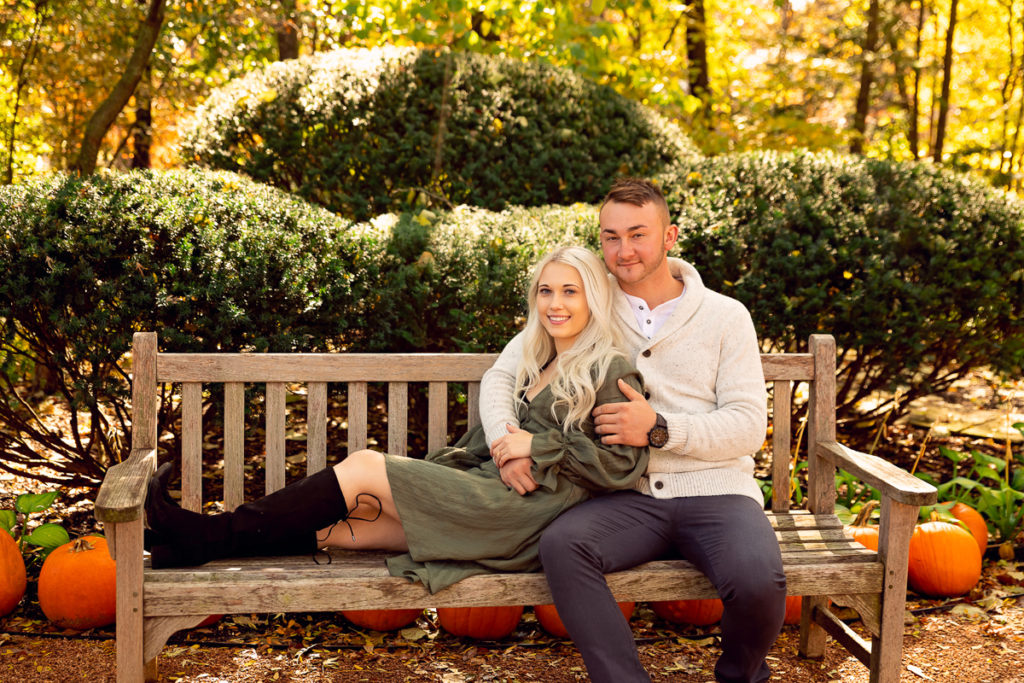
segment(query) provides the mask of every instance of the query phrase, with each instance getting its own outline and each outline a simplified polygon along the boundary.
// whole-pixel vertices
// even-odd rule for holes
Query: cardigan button
[[[650,393],[649,391],[645,391],[644,394],[645,399],[649,400],[650,398]]]
[[[664,488],[664,482],[660,480],[658,480],[654,482],[654,487],[659,490]]]
[[[642,355],[645,357],[650,357],[651,355],[651,350],[649,349],[642,351]]]

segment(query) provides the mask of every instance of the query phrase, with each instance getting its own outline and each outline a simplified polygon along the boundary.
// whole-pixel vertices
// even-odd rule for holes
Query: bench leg
[[[881,610],[880,635],[872,641],[870,673],[870,683],[896,683],[900,678],[904,629],[909,551],[909,542],[918,517],[918,506],[906,505],[883,498],[881,510],[881,523],[879,535],[879,555],[885,566],[885,571]]]
[[[805,596],[802,600],[802,609],[801,613],[799,651],[800,655],[807,658],[819,659],[825,656],[827,632],[812,620],[812,617],[815,607],[827,607],[827,598],[822,596]]]
[[[116,560],[116,661],[118,683],[138,683],[146,679],[146,674],[143,653],[143,549],[143,522],[139,520],[111,525],[107,530],[108,535],[113,534],[118,556]]]

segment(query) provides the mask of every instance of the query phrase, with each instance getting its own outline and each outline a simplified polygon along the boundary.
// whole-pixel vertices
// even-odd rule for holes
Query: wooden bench
[[[286,394],[304,384],[307,397],[307,468],[310,473],[326,466],[327,383],[347,383],[348,451],[367,447],[367,383],[386,382],[388,394],[387,452],[406,454],[409,382],[428,383],[429,449],[443,446],[447,434],[448,383],[465,383],[471,423],[477,419],[479,379],[496,357],[490,354],[158,354],[156,333],[137,333],[134,339],[132,366],[133,431],[130,458],[110,468],[99,493],[94,512],[104,525],[117,566],[117,673],[119,682],[156,678],[156,657],[172,633],[195,626],[210,614],[298,612],[355,609],[541,604],[552,602],[543,574],[495,574],[472,577],[431,596],[422,586],[387,574],[381,553],[332,553],[332,563],[314,563],[310,556],[216,561],[197,568],[152,570],[143,553],[143,508],[147,483],[157,464],[157,410],[159,387],[172,382],[180,395],[182,415],[182,505],[198,511],[202,504],[203,384],[223,385],[224,450],[224,506],[231,510],[243,501],[245,383],[265,384],[266,445],[265,474],[267,492],[285,486]],[[809,456],[807,510],[789,510],[789,495],[776,495],[768,514],[780,541],[790,595],[804,596],[800,639],[802,655],[821,657],[829,634],[871,669],[871,681],[897,681],[900,673],[909,539],[921,505],[936,501],[934,488],[884,460],[846,448],[835,440],[835,343],[829,335],[813,335],[808,353],[762,355],[763,367],[774,405],[771,439],[776,458],[772,466],[774,491],[789,492],[793,433],[790,416],[795,383],[809,383],[808,414],[804,441]],[[618,599],[641,601],[710,598],[717,594],[705,577],[685,561],[657,561],[607,576]],[[882,492],[879,552],[870,551],[848,539],[834,511],[836,467],[841,467]],[[826,599],[855,608],[872,637],[868,643],[828,609]],[[206,387],[219,397],[220,387]]]

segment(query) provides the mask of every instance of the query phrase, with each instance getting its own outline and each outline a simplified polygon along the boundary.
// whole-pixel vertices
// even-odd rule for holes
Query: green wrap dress
[[[538,549],[541,532],[563,511],[601,492],[631,488],[646,469],[649,453],[647,448],[602,445],[589,418],[580,430],[562,431],[563,410],[557,417],[552,414],[553,394],[547,386],[528,403],[519,407],[520,428],[533,434],[531,449],[532,475],[539,487],[523,497],[503,483],[492,459],[482,427],[474,427],[454,445],[428,454],[424,460],[386,455],[386,472],[410,551],[388,559],[389,573],[421,582],[433,593],[471,575],[490,572],[534,571],[540,568]],[[612,361],[604,383],[597,389],[596,404],[627,401],[616,384],[620,377],[642,393],[642,380],[637,370],[621,355]]]

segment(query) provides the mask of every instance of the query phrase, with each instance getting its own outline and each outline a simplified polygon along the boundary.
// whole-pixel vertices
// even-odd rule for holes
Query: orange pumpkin
[[[962,502],[958,502],[951,507],[950,512],[956,519],[964,523],[977,542],[981,553],[983,556],[987,547],[988,535],[988,528],[983,516],[976,510],[972,507]]]
[[[846,528],[846,532],[851,538],[867,548],[878,551],[879,531],[877,526],[869,525],[870,516],[873,511],[879,504],[877,500],[872,499],[865,503],[852,525]]]
[[[96,536],[85,536],[58,547],[46,558],[40,571],[38,586],[38,595],[40,607],[49,620],[63,628],[82,630],[109,625],[115,621],[116,607],[116,566],[108,551],[106,539]]]
[[[723,604],[720,598],[706,599],[671,601],[660,601],[652,603],[652,609],[657,615],[666,620],[675,623],[684,623],[699,626],[705,626],[718,622],[721,618],[724,608]]]
[[[523,606],[501,606],[493,607],[437,608],[438,620],[442,628],[451,634],[485,640],[493,640],[505,637],[512,633],[518,624],[523,611]]]
[[[980,580],[982,563],[978,543],[970,532],[955,524],[941,521],[931,521],[916,526],[909,544],[908,582],[913,590],[924,595],[939,597],[951,597],[961,595],[969,591]]]
[[[342,615],[352,623],[363,628],[378,631],[390,631],[403,628],[413,623],[422,613],[422,609],[397,609],[385,610],[343,610]]]
[[[10,612],[18,605],[25,593],[27,582],[24,560],[18,545],[7,531],[0,529],[0,616],[4,616]]]
[[[791,625],[799,623],[802,611],[802,596],[786,596],[786,606],[784,620],[785,624]]]
[[[784,619],[784,624],[792,625],[800,623],[802,611],[802,596],[793,596],[787,595],[786,600],[786,607]],[[827,604],[832,604],[830,599]]]
[[[564,638],[569,636],[568,632],[557,612],[556,606],[552,604],[534,605],[534,611],[540,625],[550,634],[556,637]],[[627,621],[631,618],[635,608],[635,602],[619,602],[618,605],[620,610]]]

